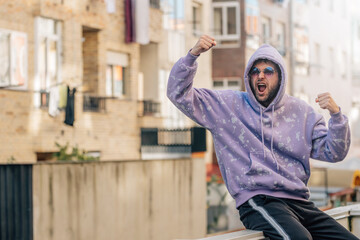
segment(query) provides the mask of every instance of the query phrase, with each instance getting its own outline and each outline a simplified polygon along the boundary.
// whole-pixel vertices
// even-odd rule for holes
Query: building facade
[[[138,116],[138,81],[141,70],[141,43],[127,39],[126,28],[132,27],[130,17],[125,14],[126,1],[100,1],[39,0],[2,3],[0,22],[0,45],[2,56],[0,101],[3,109],[0,126],[2,134],[0,138],[2,149],[0,155],[0,162],[32,162],[50,159],[53,152],[57,151],[56,142],[62,145],[77,146],[105,160],[140,159],[140,134]],[[162,35],[162,13],[159,7],[159,2],[148,4],[145,13],[149,20],[141,26],[147,34],[148,42],[159,42]],[[66,95],[67,86],[74,93],[74,121],[64,125],[65,110],[53,109],[52,100],[57,99],[61,102],[64,90]],[[59,92],[60,98],[53,97]]]

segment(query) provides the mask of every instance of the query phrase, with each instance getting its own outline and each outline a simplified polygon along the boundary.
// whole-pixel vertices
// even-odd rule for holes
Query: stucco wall
[[[101,240],[136,239],[161,240],[195,238],[204,237],[206,233],[206,196],[205,167],[203,159],[182,159],[180,160],[132,161],[110,162],[36,164],[33,168],[33,198],[34,220],[34,240]]]

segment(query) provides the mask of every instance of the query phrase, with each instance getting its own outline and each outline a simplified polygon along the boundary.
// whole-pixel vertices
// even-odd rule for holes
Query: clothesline
[[[59,86],[65,84],[70,85],[65,82],[60,82],[55,84],[54,84],[44,89],[40,90],[41,91],[47,91],[54,87]],[[85,84],[81,83],[79,84],[78,84],[74,86],[71,87],[73,88],[77,88]]]
[[[52,89],[51,88],[65,84],[69,85],[65,82],[61,82],[52,85],[46,88],[38,90],[22,89],[18,89],[20,90],[13,88],[16,87],[20,87],[16,85],[10,86],[0,86],[0,89],[4,89],[14,91],[23,91],[27,92],[40,93],[48,92]],[[80,87],[85,84],[81,83],[73,86],[70,86],[72,89]],[[77,92],[79,92],[83,93],[85,91],[77,90]]]

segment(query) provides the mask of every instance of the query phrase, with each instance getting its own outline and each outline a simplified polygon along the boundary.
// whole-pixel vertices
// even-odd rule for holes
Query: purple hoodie
[[[263,45],[251,57],[245,70],[244,80],[247,92],[228,90],[214,90],[193,88],[192,86],[197,67],[196,57],[189,53],[175,64],[170,74],[167,92],[169,98],[185,115],[206,128],[212,133],[216,153],[221,173],[229,192],[236,201],[237,208],[252,197],[259,194],[263,194],[283,198],[305,200],[309,199],[309,190],[307,184],[310,174],[309,158],[317,159],[330,162],[336,162],[344,159],[348,151],[350,143],[350,134],[348,120],[341,112],[331,115],[327,129],[323,116],[319,114],[309,105],[303,101],[285,94],[287,75],[283,59],[276,49],[268,45]],[[250,87],[248,73],[256,59],[268,59],[279,65],[281,72],[281,85],[276,97],[268,107],[262,106],[256,99]]]

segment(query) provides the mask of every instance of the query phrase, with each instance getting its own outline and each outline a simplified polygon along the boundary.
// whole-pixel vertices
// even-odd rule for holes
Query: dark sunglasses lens
[[[269,67],[268,67],[264,69],[264,74],[268,76],[269,76],[273,75],[275,71],[274,70],[273,68]]]
[[[257,68],[253,68],[251,72],[252,77],[253,76],[261,74],[260,73],[259,69]]]

